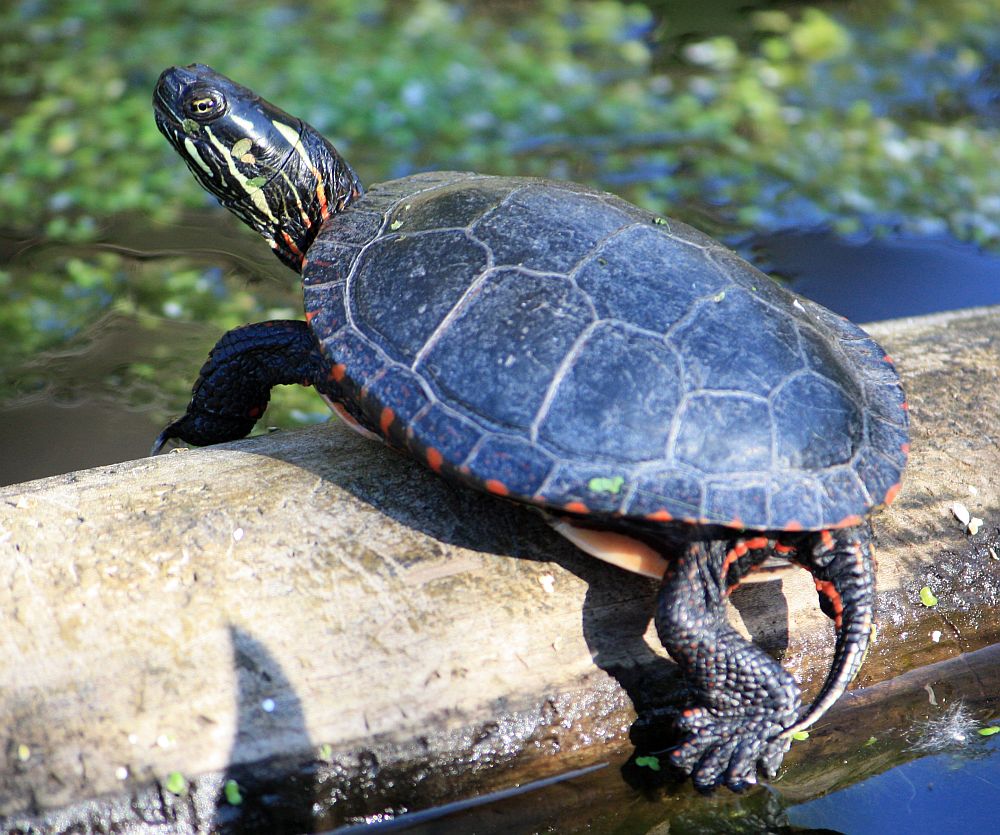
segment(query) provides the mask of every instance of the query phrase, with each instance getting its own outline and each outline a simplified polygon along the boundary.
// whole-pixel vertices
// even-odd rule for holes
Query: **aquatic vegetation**
[[[548,0],[510,16],[483,6],[428,0],[406,5],[336,0],[286,7],[246,0],[236,20],[221,1],[176,4],[157,19],[138,20],[127,3],[59,0],[11,4],[0,16],[6,70],[0,82],[5,128],[0,138],[0,204],[9,223],[62,239],[92,239],[106,214],[137,211],[164,218],[205,199],[171,168],[149,115],[149,91],[163,65],[197,59],[248,81],[334,137],[369,182],[428,168],[459,168],[565,177],[608,186],[654,210],[689,216],[709,214],[733,232],[826,224],[842,230],[949,231],[990,246],[1000,243],[997,101],[990,91],[1000,57],[1000,0],[896,1],[852,20],[807,6],[794,14],[773,10],[751,16],[749,37],[716,36],[672,50],[671,21],[638,4]]]

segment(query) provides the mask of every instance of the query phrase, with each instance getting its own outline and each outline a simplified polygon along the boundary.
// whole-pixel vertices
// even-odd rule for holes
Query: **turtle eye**
[[[216,90],[195,90],[186,98],[184,106],[188,116],[199,122],[208,122],[222,114],[226,108],[226,102],[224,96]]]

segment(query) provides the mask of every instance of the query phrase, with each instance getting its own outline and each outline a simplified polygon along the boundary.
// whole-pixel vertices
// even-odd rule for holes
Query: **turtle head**
[[[300,272],[307,250],[324,220],[363,192],[357,176],[328,141],[304,121],[290,115],[205,65],[196,64],[164,70],[152,95],[157,126],[183,158],[198,181],[224,205],[265,238],[281,261]]]

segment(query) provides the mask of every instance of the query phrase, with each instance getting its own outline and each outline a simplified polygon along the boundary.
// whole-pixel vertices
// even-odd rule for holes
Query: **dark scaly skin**
[[[305,322],[276,320],[236,328],[224,334],[210,353],[193,387],[191,400],[184,415],[164,428],[154,443],[152,454],[159,453],[170,439],[177,438],[196,445],[206,445],[235,440],[246,436],[266,409],[272,387],[283,384],[318,385],[322,387],[326,382],[325,366],[316,341]]]
[[[710,790],[723,783],[736,792],[756,784],[758,764],[768,777],[773,777],[790,745],[792,733],[812,725],[841,694],[857,672],[866,651],[871,629],[873,588],[871,583],[870,532],[866,524],[853,529],[805,534],[787,533],[692,541],[671,563],[659,593],[655,620],[660,641],[680,667],[692,691],[694,705],[683,712],[676,725],[685,737],[669,754],[670,762],[691,776],[697,789]],[[797,721],[801,695],[793,678],[769,655],[735,631],[726,618],[726,598],[746,574],[770,556],[786,558],[810,570],[816,581],[822,608],[835,622],[837,633],[835,661],[827,681],[806,715]]]
[[[205,189],[265,239],[281,262],[295,271],[301,271],[305,254],[324,221],[330,214],[342,210],[364,190],[352,169],[321,134],[301,120],[266,102],[244,87],[202,65],[166,69],[155,89],[153,100],[157,125]],[[231,171],[244,165],[238,178]]]
[[[822,531],[805,540],[805,547],[798,547],[791,559],[809,570],[816,584],[821,608],[833,621],[836,629],[836,642],[830,671],[820,691],[803,717],[785,731],[786,736],[810,727],[836,702],[856,676],[866,656],[874,625],[875,565],[870,521],[865,520],[860,526],[830,531]]]
[[[678,720],[685,739],[669,756],[702,790],[724,784],[737,792],[757,782],[757,767],[772,776],[788,747],[791,733],[813,724],[841,694],[858,670],[870,637],[874,580],[868,523],[833,531],[767,532],[699,527],[695,520],[641,526],[641,539],[659,549],[671,562],[659,595],[656,623],[662,642],[690,682],[694,703]],[[264,237],[284,264],[300,272],[309,258],[307,250],[327,218],[358,199],[363,190],[355,174],[330,145],[309,126],[206,67],[196,65],[164,71],[154,96],[158,124],[204,187]],[[196,382],[186,414],[163,430],[153,450],[158,452],[171,437],[202,446],[245,436],[262,413],[274,385],[293,383],[313,386],[342,405],[364,425],[387,436],[393,420],[366,419],[362,408],[339,383],[345,367],[333,365],[322,353],[312,328],[304,322],[268,322],[231,330],[217,343]],[[798,687],[774,660],[733,631],[725,619],[725,597],[747,572],[772,555],[794,561],[814,573],[823,610],[836,621],[837,641],[833,666],[818,698],[800,720]],[[594,514],[588,520],[607,529],[635,533],[631,520]],[[432,469],[465,484],[458,469],[425,451],[423,458]]]

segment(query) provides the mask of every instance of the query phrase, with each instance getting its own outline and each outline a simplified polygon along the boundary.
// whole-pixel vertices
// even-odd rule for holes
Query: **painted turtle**
[[[678,719],[682,740],[669,757],[704,789],[724,784],[737,791],[756,782],[758,766],[773,776],[795,732],[815,722],[844,691],[861,664],[871,634],[874,573],[868,513],[895,498],[907,454],[907,413],[897,374],[885,352],[855,325],[785,290],[716,242],[682,223],[658,217],[611,195],[570,183],[449,172],[414,175],[365,190],[351,168],[317,131],[204,65],[165,70],[153,96],[157,124],[204,187],[265,238],[280,260],[303,275],[306,320],[251,324],[225,333],[202,368],[186,414],[163,430],[153,451],[174,438],[199,446],[243,437],[263,412],[274,384],[311,384],[358,430],[384,440],[450,480],[541,509],[559,530],[589,552],[663,579],[654,620],[662,643],[691,685],[694,702]],[[812,572],[823,609],[836,623],[833,668],[812,706],[799,718],[800,693],[791,675],[728,625],[725,596],[749,571],[776,555]]]

